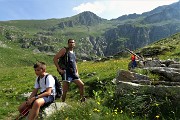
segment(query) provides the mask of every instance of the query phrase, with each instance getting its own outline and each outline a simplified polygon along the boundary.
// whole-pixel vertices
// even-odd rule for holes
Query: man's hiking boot
[[[86,100],[86,98],[84,97],[80,99],[81,102],[85,102]]]

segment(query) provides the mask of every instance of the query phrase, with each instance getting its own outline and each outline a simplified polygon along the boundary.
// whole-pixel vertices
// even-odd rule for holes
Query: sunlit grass
[[[14,113],[14,112],[17,113],[17,108],[22,101],[25,99],[21,97],[21,94],[24,93],[31,92],[33,88],[35,79],[36,75],[35,77],[33,66],[25,67],[21,66],[23,67],[2,67],[0,73],[0,79],[1,77],[0,84],[1,84],[0,89],[1,89],[0,94],[1,99],[0,102],[1,107],[0,111],[0,119],[2,119]],[[118,69],[122,69],[126,68],[127,64],[127,62],[123,60],[109,60],[111,61],[101,62],[96,63],[94,62],[86,62],[78,63],[78,66],[80,75],[86,86],[88,86],[88,84],[86,85],[87,80],[88,81],[92,81],[97,80],[98,77],[100,81],[101,80],[105,80],[110,81],[116,76],[116,72]],[[52,64],[48,64],[47,68],[47,72],[54,75],[58,76],[60,79],[60,77],[57,72],[55,66]],[[69,97],[66,98],[70,100],[71,94],[73,97],[74,92],[78,90],[76,89],[71,91],[70,90]],[[92,73],[95,72],[95,76],[89,77],[88,76],[89,73]],[[78,99],[79,98],[75,99],[78,100]]]
[[[141,115],[145,118],[138,118],[137,111],[141,108],[145,107],[146,100],[153,99],[155,97],[148,95],[143,95],[143,91],[130,91],[123,93],[121,97],[116,98],[114,93],[116,88],[114,84],[111,82],[116,76],[116,74],[119,69],[123,69],[127,70],[129,59],[113,59],[108,61],[102,62],[79,62],[78,65],[80,77],[85,84],[85,95],[87,98],[87,102],[81,104],[79,100],[79,92],[77,87],[72,83],[67,96],[67,104],[71,106],[59,111],[48,119],[58,119],[60,118],[64,120],[77,120],[81,119],[88,120],[107,120],[111,119],[116,120],[122,119],[127,120],[135,120],[146,119],[146,115]],[[5,67],[1,68],[0,75],[1,80],[0,81],[1,86],[0,96],[1,97],[0,102],[1,107],[0,110],[0,119],[14,118],[18,113],[17,108],[21,102],[25,100],[20,94],[25,93],[32,91],[34,85],[35,77],[34,70],[32,66],[26,67]],[[146,105],[153,110],[155,109],[161,112],[160,109],[164,104],[166,105],[171,109],[169,106],[172,104],[170,98],[160,101],[154,101],[150,104]],[[47,72],[56,76],[60,77],[57,72],[55,66],[52,64],[48,64],[47,68]],[[157,118],[159,115],[159,119],[163,117],[162,115],[158,113],[152,117]],[[148,71],[143,71],[139,70],[138,72],[143,74],[152,75],[146,72]],[[177,117],[177,111],[173,111]],[[152,76],[153,79],[157,78],[157,76]]]
[[[56,113],[52,116],[46,119],[56,119],[58,120],[60,118],[63,120],[111,120],[140,120],[140,118],[135,117],[127,115],[128,114],[124,113],[123,112],[116,109],[114,110],[112,110],[107,107],[103,106],[97,102],[92,99],[88,99],[85,103],[73,102],[74,101],[68,102],[69,106],[69,107],[64,108]]]

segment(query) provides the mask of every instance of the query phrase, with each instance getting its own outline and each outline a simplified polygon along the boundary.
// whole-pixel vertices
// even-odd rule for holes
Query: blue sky
[[[0,21],[13,20],[25,20],[40,19],[61,18],[70,17],[84,11],[90,11],[94,13],[100,17],[107,19],[112,19],[127,14],[131,14],[135,13],[140,14],[151,10],[159,6],[172,4],[172,3],[180,1],[178,0],[0,0]]]

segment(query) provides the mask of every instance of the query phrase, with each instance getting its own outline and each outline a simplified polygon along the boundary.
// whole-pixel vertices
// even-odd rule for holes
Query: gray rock
[[[180,64],[176,63],[177,64],[170,64],[169,67],[172,68],[180,68]]]
[[[144,66],[147,67],[160,67],[161,66],[161,62],[158,60],[146,60],[148,61],[144,61]]]
[[[119,70],[117,74],[116,81],[118,83],[120,81],[132,82],[134,80],[149,80],[149,78],[147,76],[140,74],[128,71],[123,70]]]
[[[153,73],[158,74],[164,77],[169,81],[174,82],[180,82],[180,69],[175,68],[161,67],[151,67],[147,68],[144,68],[149,70]]]
[[[49,106],[44,108],[43,110],[42,108],[39,114],[39,117],[42,119],[46,118],[50,116],[54,113],[58,111],[56,110],[60,110],[64,108],[64,107],[68,107],[68,105],[64,102],[56,102],[49,105]]]

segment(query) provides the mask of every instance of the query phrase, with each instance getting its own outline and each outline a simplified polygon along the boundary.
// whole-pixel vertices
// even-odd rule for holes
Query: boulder
[[[166,78],[166,81],[175,82],[180,82],[180,69],[175,68],[163,67],[148,67],[150,68],[145,68],[143,69],[148,69],[149,70],[153,73],[156,74],[160,74],[158,75],[162,76]]]
[[[68,105],[64,102],[56,102],[56,101],[48,105],[44,106],[40,109],[39,116],[40,119],[42,119],[46,118],[50,116],[58,110],[60,110],[64,108],[64,107],[68,107],[70,105]],[[31,95],[32,92],[27,92],[29,93],[25,93],[21,95],[22,97],[27,98]]]
[[[161,67],[161,62],[158,60],[147,60],[145,61],[144,62],[144,66],[147,67]]]
[[[69,106],[64,102],[55,102],[51,104],[47,107],[47,106],[41,109],[39,114],[39,118],[43,119],[49,117],[50,116],[58,110],[64,109],[62,108]]]
[[[116,82],[121,81],[132,82],[134,80],[148,80],[150,79],[146,76],[141,74],[139,74],[132,72],[124,70],[119,70],[117,74],[116,81]]]
[[[170,64],[169,67],[172,68],[180,68],[180,64],[176,63],[174,64]]]

